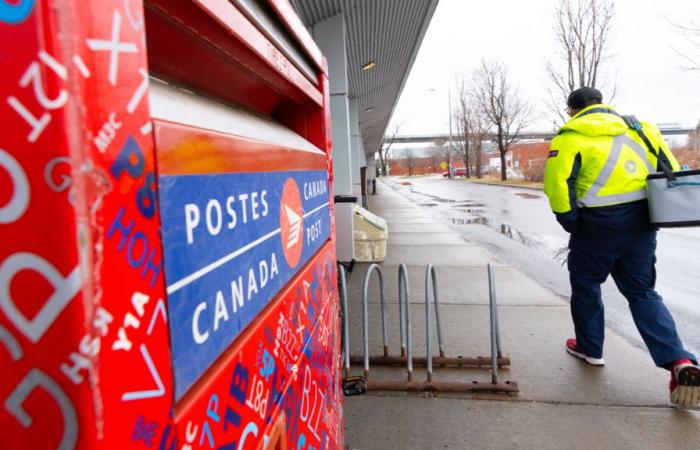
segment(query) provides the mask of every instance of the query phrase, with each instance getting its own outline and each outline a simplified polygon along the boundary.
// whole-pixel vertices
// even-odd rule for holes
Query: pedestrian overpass
[[[384,143],[403,144],[409,143],[412,144],[429,144],[440,141],[458,140],[461,138],[456,134],[452,135],[440,133],[434,134],[425,134],[390,136],[385,136]],[[535,140],[550,140],[557,134],[554,132],[536,132],[524,132],[519,134],[516,141]],[[692,128],[662,127],[660,129],[663,136],[687,136],[697,130]],[[489,135],[486,140],[494,140],[494,135]]]

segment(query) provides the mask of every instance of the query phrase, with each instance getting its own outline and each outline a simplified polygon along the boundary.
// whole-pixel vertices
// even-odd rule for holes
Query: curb
[[[483,185],[498,186],[510,188],[521,189],[526,189],[539,191],[543,191],[543,188],[539,187],[526,186],[512,185],[493,182],[475,182],[467,180],[464,180],[465,182],[477,185]]]

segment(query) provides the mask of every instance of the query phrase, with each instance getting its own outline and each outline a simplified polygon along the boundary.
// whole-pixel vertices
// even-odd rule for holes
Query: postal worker
[[[558,221],[570,235],[568,265],[571,287],[571,311],[576,337],[566,341],[566,351],[592,365],[603,366],[604,312],[600,286],[610,274],[619,290],[627,299],[635,323],[656,365],[671,371],[670,394],[672,403],[682,406],[694,406],[700,402],[700,370],[695,356],[684,349],[672,316],[655,289],[655,257],[657,228],[650,223],[645,186],[647,174],[659,171],[661,159],[674,170],[678,170],[678,163],[670,151],[657,127],[651,123],[639,122],[632,116],[620,116],[610,106],[603,104],[601,91],[590,87],[582,87],[571,92],[567,102],[570,118],[552,141],[545,168],[545,193]],[[659,157],[648,150],[636,128],[641,129]]]

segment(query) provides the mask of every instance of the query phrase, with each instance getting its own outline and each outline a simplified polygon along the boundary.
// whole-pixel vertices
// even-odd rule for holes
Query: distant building
[[[514,168],[513,169],[516,174],[528,181],[541,182],[544,177],[544,170],[550,146],[550,142],[536,142],[532,143],[521,143],[513,145],[510,152],[512,156]]]
[[[395,176],[419,175],[438,174],[442,174],[447,172],[446,168],[442,169],[441,165],[444,161],[438,157],[426,157],[422,158],[408,158],[396,159],[389,161],[390,165],[390,175]],[[451,160],[452,167],[456,169],[465,168],[462,160]]]
[[[489,155],[489,169],[500,170],[501,168],[501,159],[497,152]],[[513,157],[512,152],[508,152],[505,156],[506,169],[513,169]]]
[[[444,173],[448,170],[441,167],[441,163],[446,162],[443,157],[430,155],[431,151],[434,151],[434,147],[416,147],[410,148],[402,148],[392,149],[393,158],[389,161],[391,175],[405,176],[410,174],[419,175]],[[542,172],[548,154],[550,143],[539,141],[537,142],[523,142],[511,145],[509,151],[505,157],[507,171],[513,175],[530,178],[534,175],[530,172]],[[490,171],[496,172],[501,170],[501,160],[498,152],[493,145],[485,145],[482,155],[483,166],[482,173]],[[463,161],[459,155],[453,155],[451,162],[452,167],[456,169],[465,167]],[[471,170],[475,172],[474,161]]]
[[[529,143],[515,144],[511,146],[510,153],[514,162],[514,169],[517,171],[522,172],[534,164],[538,164],[539,165],[545,161],[549,152],[550,142],[539,142],[537,143]]]

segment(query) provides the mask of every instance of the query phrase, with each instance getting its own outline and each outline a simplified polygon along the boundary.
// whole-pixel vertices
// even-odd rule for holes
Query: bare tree
[[[404,158],[402,162],[405,167],[407,167],[409,176],[414,176],[413,172],[416,165],[416,150],[412,148],[407,148],[402,151],[400,155]]]
[[[700,71],[700,22],[696,20],[691,20],[689,23],[684,25],[679,23],[671,22],[677,31],[686,42],[686,49],[682,51],[674,47],[674,51],[684,60],[684,64],[680,67],[684,70]]]
[[[687,147],[691,150],[695,152],[700,152],[700,121],[699,121],[694,131],[690,134],[688,138]]]
[[[687,50],[682,51],[677,48],[672,49],[685,61],[680,69],[691,71],[700,71],[700,21],[696,18],[691,20],[685,25],[672,22],[672,24],[685,40]],[[689,151],[697,153],[700,148],[700,121],[699,121],[694,132],[689,137],[687,145]]]
[[[380,165],[381,175],[386,177],[387,173],[387,160],[388,160],[391,148],[395,140],[399,133],[402,123],[400,123],[395,125],[391,137],[388,139],[386,139],[386,135],[380,146],[378,152]]]
[[[474,74],[474,94],[479,107],[484,113],[489,123],[491,131],[498,148],[501,164],[501,180],[507,180],[506,156],[510,145],[518,136],[526,124],[531,112],[531,108],[525,101],[521,99],[518,92],[508,79],[508,71],[503,64],[495,60],[482,59],[480,66]]]
[[[426,154],[426,159],[428,162],[431,172],[434,173],[440,169],[440,164],[442,160],[442,156],[438,153],[433,151],[428,150]]]
[[[462,159],[465,165],[467,178],[472,177],[471,169],[474,163],[476,167],[476,176],[481,179],[481,150],[485,139],[488,126],[488,119],[479,105],[477,97],[464,79],[462,79],[459,85],[459,90],[457,96],[457,110],[455,114],[458,135],[461,146],[457,147],[456,151]]]
[[[554,59],[546,61],[546,72],[552,83],[550,90],[550,106],[557,114],[562,123],[566,121],[561,105],[565,104],[569,93],[582,86],[603,87],[609,90],[608,98],[613,99],[617,87],[614,82],[609,86],[602,86],[607,79],[602,74],[603,65],[609,57],[610,49],[609,41],[615,9],[613,0],[557,0],[554,12],[554,28],[558,49]]]
[[[472,135],[472,148],[474,149],[476,177],[480,180],[483,176],[482,170],[483,166],[482,158],[483,152],[483,145],[486,138],[486,128],[484,128],[482,132],[476,133]]]
[[[430,154],[435,156],[440,159],[440,163],[445,162],[447,166],[448,177],[452,178],[451,177],[451,166],[452,158],[454,151],[451,147],[449,143],[443,139],[437,139],[433,144],[430,150]]]
[[[445,156],[444,151],[446,150],[441,146],[445,144],[441,142],[441,145],[437,145],[434,142],[427,150],[427,154],[430,155],[431,160],[435,162],[435,166],[440,167],[445,160]]]
[[[700,121],[695,130],[689,134],[688,139],[684,144],[680,145],[677,143],[672,148],[673,153],[680,165],[689,167],[691,169],[695,169],[700,168]]]
[[[473,112],[470,108],[469,103],[469,98],[470,94],[466,88],[464,81],[462,79],[457,96],[457,108],[454,115],[457,130],[458,140],[461,144],[457,146],[456,152],[462,159],[465,165],[465,177],[471,178],[471,140],[472,128],[471,130]]]

